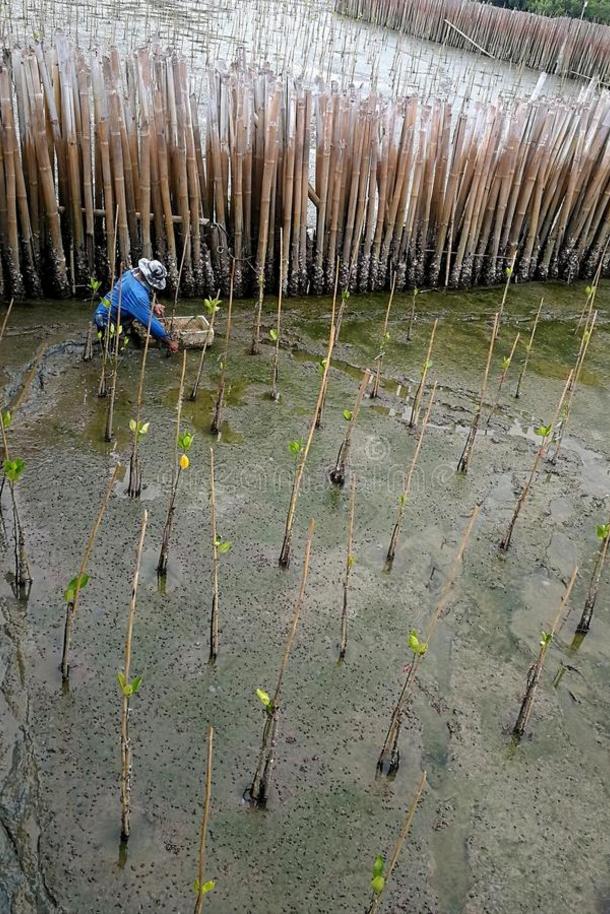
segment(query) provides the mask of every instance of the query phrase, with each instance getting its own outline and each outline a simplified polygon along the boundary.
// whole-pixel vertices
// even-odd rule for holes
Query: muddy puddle
[[[200,398],[184,404],[182,423],[195,431],[190,467],[178,496],[167,591],[158,593],[155,571],[170,483],[179,360],[151,350],[143,415],[151,424],[141,449],[145,488],[141,503],[128,500],[120,483],[99,535],[75,625],[71,690],[62,692],[59,670],[65,585],[75,573],[111,467],[126,460],[139,366],[138,352],[127,353],[120,367],[114,443],[102,442],[105,404],[96,398],[99,363],[79,361],[88,308],[75,304],[17,307],[2,345],[0,373],[4,404],[16,399],[29,372],[32,381],[14,416],[11,446],[28,464],[18,488],[34,581],[27,603],[11,596],[11,545],[3,539],[1,590],[0,912],[186,912],[193,909],[206,725],[216,728],[212,811],[206,873],[217,885],[205,902],[210,914],[334,914],[366,911],[373,857],[389,852],[422,769],[430,783],[382,908],[388,914],[506,914],[606,912],[610,899],[608,670],[610,657],[607,580],[589,634],[576,653],[569,650],[596,550],[595,525],[608,519],[610,486],[609,285],[599,293],[600,316],[559,463],[544,470],[516,528],[510,553],[500,559],[497,546],[536,451],[532,427],[549,420],[578,347],[573,331],[584,297],[583,288],[533,284],[511,290],[492,375],[494,385],[517,329],[525,333],[544,293],[543,315],[521,400],[513,399],[521,349],[488,434],[478,438],[469,475],[454,473],[476,400],[493,312],[502,291],[419,295],[414,339],[407,341],[410,296],[396,296],[379,401],[365,401],[354,433],[351,469],[358,481],[347,660],[337,666],[348,495],[328,483],[363,366],[374,365],[386,296],[349,298],[321,430],[315,437],[298,510],[292,566],[284,572],[277,565],[294,466],[288,443],[303,437],[316,396],[330,313],[330,300],[285,302],[286,347],[280,350],[280,403],[270,401],[272,346],[250,358],[251,304],[237,305],[227,374],[230,386],[220,441],[209,435],[221,344],[209,351]],[[478,499],[483,505],[455,595],[427,656],[401,741],[401,767],[394,782],[375,781],[375,763],[409,658],[406,640],[410,629],[424,630],[469,513]],[[264,718],[254,689],[272,689],[297,588],[308,517],[318,520],[306,604],[286,680],[270,804],[262,814],[244,808],[240,798],[253,773]],[[133,670],[144,678],[133,707],[133,830],[126,861],[119,860],[119,693],[115,677],[121,665],[136,541],[144,506],[150,514],[134,637]],[[431,373],[440,387],[392,572],[382,571],[402,474],[416,444],[407,417],[434,318],[440,320]],[[575,561],[581,566],[569,620],[552,650],[534,709],[530,736],[512,753],[509,734],[541,632],[551,621]],[[218,532],[234,546],[221,562],[221,643],[217,666],[207,665],[211,583],[208,472],[211,444],[216,446]],[[275,323],[271,299],[265,307],[264,333]],[[551,683],[561,661],[569,665],[557,688]],[[187,379],[195,374],[197,354],[188,354]],[[201,307],[184,301],[184,314]]]

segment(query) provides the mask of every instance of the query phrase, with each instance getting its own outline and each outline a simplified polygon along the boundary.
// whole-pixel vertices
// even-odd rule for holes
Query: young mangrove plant
[[[311,519],[308,526],[301,581],[291,620],[275,690],[272,696],[261,688],[256,689],[256,694],[263,707],[265,718],[260,751],[254,776],[251,783],[244,793],[244,799],[253,807],[264,808],[268,800],[273,761],[278,720],[284,679],[291,651],[293,646],[305,596],[315,522]]]
[[[418,423],[423,395],[429,370],[432,366],[431,357],[434,341],[438,323],[438,319],[435,319],[432,329],[428,346],[426,357],[422,366],[420,378],[413,401],[409,423],[409,428],[415,428]]]
[[[526,347],[525,357],[518,380],[515,392],[515,398],[520,399],[523,382],[527,371],[529,360],[533,347],[535,337],[544,301],[542,297],[532,327],[528,343]]]
[[[345,482],[346,472],[350,449],[353,430],[358,417],[362,402],[371,377],[370,371],[365,369],[358,392],[355,404],[353,410],[344,409],[343,416],[347,423],[345,435],[339,450],[334,468],[330,471],[330,479],[333,484],[343,486]]]
[[[14,298],[11,298],[8,305],[7,311],[6,311],[1,325],[0,326],[0,343],[4,336],[8,322],[14,303]]]
[[[371,880],[372,895],[367,914],[377,914],[383,899],[384,893],[397,864],[403,845],[409,834],[416,811],[427,783],[427,775],[425,771],[421,775],[414,796],[407,810],[402,827],[394,845],[387,868],[383,855],[377,855],[373,865]]]
[[[206,845],[210,814],[212,779],[212,768],[214,728],[210,725],[207,732],[207,756],[204,789],[203,810],[199,834],[199,847],[197,876],[194,882],[193,887],[196,897],[194,914],[202,914],[204,907],[204,902],[206,895],[215,888],[215,880],[205,880],[206,858]]]
[[[190,460],[188,456],[193,440],[193,435],[190,431],[186,430],[178,434],[176,451],[177,457],[174,469],[169,504],[163,531],[161,548],[157,568],[157,573],[162,585],[166,578],[168,565],[169,548],[176,504],[176,497],[182,473],[188,470],[190,466]]]
[[[404,514],[411,492],[414,476],[424,437],[429,421],[436,393],[437,383],[435,382],[431,391],[423,421],[419,431],[415,450],[409,465],[405,472],[402,490],[398,500],[396,519],[392,531],[385,561],[385,570],[389,572],[393,564],[398,546]]]
[[[257,278],[258,294],[257,305],[255,309],[252,337],[250,352],[251,355],[258,355],[260,352],[260,333],[262,312],[264,297],[264,288],[265,282],[263,269],[261,270]]]
[[[457,472],[467,474],[474,447],[486,396],[490,368],[499,325],[499,312],[494,315],[493,325],[486,363],[483,375],[478,402],[462,453],[459,459],[457,467]]]
[[[94,321],[90,319],[88,326],[85,344],[82,359],[84,361],[90,361],[93,357],[93,340],[95,329]],[[92,275],[89,280],[88,287],[91,294],[89,303],[90,315],[93,311],[93,305],[101,287],[101,281]]]
[[[377,763],[377,775],[385,774],[389,777],[394,776],[398,770],[400,762],[399,741],[402,722],[406,708],[407,701],[413,690],[420,665],[427,654],[430,643],[439,621],[449,603],[462,563],[462,559],[475,523],[480,513],[480,505],[476,505],[471,514],[454,557],[445,582],[423,639],[418,636],[416,631],[411,631],[408,640],[408,646],[412,654],[412,659],[407,669],[407,674],[391,716],[390,722]]]
[[[578,568],[576,565],[562,597],[558,611],[549,631],[542,630],[537,659],[528,672],[526,687],[517,719],[512,732],[514,740],[518,743],[523,736],[530,718],[535,695],[542,673],[546,657],[555,636],[563,623],[563,616],[565,607],[570,597],[577,576]]]
[[[508,356],[503,357],[502,362],[502,367],[494,400],[491,406],[485,425],[485,434],[487,434],[490,424],[498,408],[502,390],[518,344],[520,339],[520,333],[518,332],[515,337],[512,347]]]
[[[608,554],[608,550],[610,543],[610,522],[596,526],[596,534],[600,543],[589,585],[582,614],[576,628],[577,635],[586,635],[589,631],[592,618],[599,592],[601,582]]]
[[[548,459],[551,464],[555,464],[559,456],[570,417],[575,394],[589,346],[593,331],[595,327],[598,313],[596,310],[592,315],[584,330],[571,381],[563,407],[559,417],[559,421],[553,441],[553,450],[549,454]]]
[[[356,477],[352,475],[347,530],[347,541],[346,558],[343,585],[343,596],[340,633],[339,658],[340,661],[344,660],[346,655],[348,635],[348,618],[349,588],[351,572],[355,562],[355,558],[353,552],[353,534],[355,511],[356,483]]]
[[[511,519],[506,532],[500,543],[501,551],[507,551],[510,545],[515,525],[524,504],[530,493],[538,473],[538,469],[546,454],[566,397],[573,375],[573,371],[571,371],[565,384],[553,418],[549,425],[541,425],[535,429],[535,433],[539,436],[541,440],[536,452],[532,467],[529,476],[521,490],[516,502]]]
[[[228,362],[228,357],[229,347],[232,325],[232,313],[234,286],[235,268],[235,262],[233,262],[231,274],[227,314],[227,321],[225,331],[224,349],[220,364],[220,370],[217,394],[212,422],[210,428],[212,434],[219,435],[221,428],[223,417],[224,401],[226,389],[226,373]]]
[[[232,546],[231,542],[223,539],[218,533],[217,526],[216,494],[215,481],[215,464],[214,449],[210,446],[210,495],[211,517],[212,551],[212,604],[210,630],[210,650],[209,659],[212,664],[217,658],[219,646],[219,576],[220,556],[229,552]]]
[[[393,279],[385,316],[382,334],[376,359],[377,364],[376,367],[374,383],[370,395],[371,399],[379,397],[379,391],[383,361],[386,346],[390,339],[388,328],[390,314],[393,301],[396,284],[397,274],[395,273]]]
[[[14,561],[14,570],[13,590],[17,599],[28,597],[32,581],[29,564],[26,553],[24,532],[19,513],[16,493],[16,489],[25,468],[25,461],[18,457],[10,457],[7,432],[13,418],[9,410],[2,410],[0,414],[0,429],[2,437],[3,451],[3,460],[2,467],[3,471],[2,488],[0,488],[0,498],[3,490],[4,482],[8,482],[11,500],[13,525]]]
[[[121,824],[120,840],[123,847],[127,843],[130,836],[131,826],[131,786],[133,759],[130,731],[130,713],[131,699],[139,692],[142,681],[142,675],[131,677],[132,643],[142,555],[149,513],[145,510],[143,514],[132,585],[125,644],[123,670],[117,673],[117,680],[121,696],[120,723],[121,771],[120,782]]]
[[[135,417],[130,420],[129,427],[132,434],[132,441],[129,465],[129,472],[127,492],[129,497],[136,498],[140,496],[142,488],[142,475],[139,446],[141,438],[148,433],[149,422],[144,422],[141,417],[144,389],[146,366],[150,340],[150,326],[152,321],[153,311],[151,307],[143,349],[135,407]]]
[[[290,563],[293,526],[295,521],[297,505],[307,459],[312,442],[320,409],[322,404],[336,336],[335,331],[335,303],[333,299],[333,304],[327,354],[323,364],[322,376],[317,399],[310,424],[306,440],[295,453],[297,461],[289,505],[286,520],[283,540],[279,558],[279,565],[286,568]]]
[[[340,328],[341,323],[345,306],[349,298],[349,292],[344,291],[341,295],[341,302],[337,312],[336,308],[338,289],[338,271],[335,280],[332,308],[332,313],[334,316],[334,325],[332,346],[333,350],[339,338],[338,328]],[[324,381],[322,394],[315,421],[315,429],[321,428],[328,388],[329,373]],[[324,359],[320,361],[319,371],[323,375],[326,363]]]
[[[196,375],[190,395],[190,400],[195,401],[197,397],[200,383],[203,372],[206,354],[211,333],[208,332],[205,338],[199,361]],[[206,311],[209,316],[209,324],[211,332],[214,330],[215,319],[217,313],[220,309],[221,300],[218,292],[216,298],[205,298],[204,305]]]
[[[65,617],[62,656],[60,666],[63,684],[67,683],[69,679],[69,657],[74,621],[79,603],[80,594],[90,579],[88,572],[89,563],[98,533],[109,504],[113,488],[121,470],[121,465],[117,464],[107,485],[103,495],[99,510],[87,540],[77,575],[70,580],[64,593],[65,605]]]
[[[115,329],[111,324],[110,335],[112,343],[112,349],[110,359],[110,395],[108,399],[105,434],[105,440],[111,443],[113,436],[113,423],[119,360],[119,351],[121,339],[123,343],[123,348],[127,345],[128,341],[127,337],[123,335],[123,329],[121,323],[122,289],[122,285],[121,281],[123,270],[121,263],[119,278],[119,292],[117,308],[117,323]]]
[[[407,341],[412,341],[413,335],[413,331],[415,320],[415,314],[416,298],[420,291],[416,288],[414,288],[412,294],[411,306],[409,322],[407,334]]]

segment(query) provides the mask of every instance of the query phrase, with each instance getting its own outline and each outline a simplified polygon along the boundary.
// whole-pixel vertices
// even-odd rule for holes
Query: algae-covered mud
[[[62,688],[60,665],[66,586],[75,574],[113,467],[128,465],[141,353],[129,348],[120,361],[114,421],[116,440],[104,443],[106,401],[96,398],[100,361],[81,362],[88,307],[82,305],[16,307],[0,350],[2,406],[12,406],[11,452],[26,461],[17,492],[33,581],[28,600],[12,596],[12,521],[7,486],[3,495],[0,668],[0,912],[188,912],[194,907],[207,726],[215,727],[212,798],[205,876],[217,884],[204,900],[209,914],[366,912],[375,855],[389,855],[423,770],[429,782],[379,910],[412,914],[602,913],[610,910],[610,842],[608,688],[610,583],[604,574],[590,632],[577,649],[570,649],[599,545],[595,526],[607,522],[610,509],[609,286],[598,290],[599,311],[557,463],[544,462],[505,555],[497,549],[541,441],[534,430],[550,420],[581,343],[575,327],[585,299],[584,287],[511,286],[491,366],[489,403],[517,331],[523,334],[486,435],[482,422],[466,476],[455,472],[478,400],[492,321],[503,291],[418,295],[413,339],[407,340],[412,297],[397,294],[390,317],[379,397],[364,400],[353,434],[345,488],[328,481],[365,368],[375,369],[388,298],[349,298],[329,377],[322,427],[315,433],[297,511],[290,568],[277,567],[296,460],[289,443],[304,440],[317,396],[330,321],[330,300],[285,302],[279,361],[279,403],[270,398],[275,302],[265,304],[262,353],[249,356],[253,303],[239,303],[234,310],[221,437],[210,436],[226,315],[223,301],[197,401],[182,403],[182,426],[195,434],[177,494],[166,587],[160,592],[155,572],[172,479],[181,358],[150,351],[141,418],[151,424],[140,445],[144,489],[140,501],[126,497],[127,475],[122,473],[97,537],[74,625],[69,688]],[[393,780],[375,777],[377,759],[410,659],[409,632],[425,632],[472,508],[482,506],[455,589],[425,657],[401,732],[399,771]],[[283,688],[268,808],[252,810],[242,800],[256,767],[265,712],[255,692],[274,688],[300,579],[308,518],[317,520],[305,601]],[[119,688],[136,547],[144,508],[149,514],[133,639],[132,674],[143,678],[131,701],[132,813],[128,852],[120,852],[120,693]],[[427,384],[439,383],[391,573],[383,570],[398,499],[418,434],[407,425],[433,321],[439,318]],[[566,621],[550,648],[525,738],[515,746],[510,735],[543,630],[548,632],[575,564],[580,566]],[[215,447],[217,532],[230,547],[219,561],[219,652],[215,665],[208,664],[212,581],[208,447]],[[338,665],[350,485],[357,476],[346,659]],[[520,400],[513,393],[541,295],[545,300]],[[197,370],[198,352],[187,354],[186,391]],[[202,310],[201,302],[182,302],[184,314]]]

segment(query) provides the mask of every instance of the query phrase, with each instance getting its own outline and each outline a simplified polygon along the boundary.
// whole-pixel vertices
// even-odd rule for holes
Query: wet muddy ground
[[[381,909],[388,914],[506,914],[608,912],[610,844],[608,686],[610,639],[607,575],[590,633],[577,652],[569,650],[597,548],[595,525],[608,519],[610,486],[609,286],[599,293],[600,313],[561,457],[555,467],[545,467],[516,527],[511,550],[502,558],[497,547],[535,453],[534,426],[550,419],[578,349],[573,327],[584,300],[583,287],[531,286],[511,288],[492,373],[494,385],[517,328],[526,334],[543,293],[543,315],[521,400],[513,399],[521,347],[488,435],[479,435],[469,475],[454,473],[475,405],[492,317],[502,290],[420,295],[414,340],[407,342],[409,296],[395,298],[380,399],[365,402],[354,433],[351,468],[358,480],[348,651],[344,665],[337,664],[348,493],[327,482],[364,366],[373,366],[387,299],[351,296],[341,332],[322,428],[315,436],[297,516],[293,563],[287,572],[277,566],[294,465],[288,442],[303,437],[316,396],[330,313],[329,300],[286,303],[278,405],[269,400],[272,346],[257,357],[248,356],[252,305],[238,304],[228,369],[230,388],[220,441],[209,435],[225,308],[198,402],[184,404],[184,424],[195,431],[190,467],[179,491],[166,594],[158,592],[155,569],[168,498],[180,361],[151,350],[143,414],[152,425],[141,447],[145,487],[141,502],[128,500],[119,484],[98,538],[75,626],[70,692],[62,691],[59,669],[66,583],[74,574],[112,466],[126,462],[140,354],[128,351],[120,368],[114,444],[103,443],[105,404],[96,397],[99,362],[80,362],[86,305],[18,306],[1,349],[0,380],[5,405],[19,397],[11,431],[12,450],[28,464],[18,489],[34,583],[28,602],[14,600],[10,589],[11,547],[2,541],[0,661],[0,912],[186,912],[193,909],[206,725],[217,728],[207,877],[217,881],[205,909],[222,914],[365,912],[373,858],[389,852],[422,769],[430,784]],[[429,620],[469,512],[479,499],[483,507],[453,599],[429,649],[401,741],[401,766],[395,781],[375,780],[376,760],[408,661],[407,634]],[[273,688],[298,582],[308,517],[317,521],[307,598],[286,680],[271,798],[266,812],[249,811],[240,801],[255,765],[264,716],[254,690]],[[144,506],[151,512],[134,636],[133,671],[145,678],[132,707],[134,828],[126,861],[119,860],[119,693],[115,678],[122,656],[136,541]],[[435,316],[440,322],[431,373],[440,387],[393,571],[384,574],[383,564],[404,469],[414,451],[415,435],[407,426],[411,399]],[[509,735],[540,636],[554,615],[575,562],[581,566],[568,620],[549,656],[527,739],[514,751]],[[221,648],[216,667],[207,665],[211,583],[210,515],[208,503],[209,445],[216,446],[219,533],[234,544],[221,563]],[[264,332],[274,324],[273,301],[266,303]],[[562,662],[570,666],[556,689],[552,680]],[[188,354],[187,378],[194,376],[197,354]],[[37,370],[29,371],[40,346],[45,350]],[[4,497],[4,518],[10,533],[10,507]],[[202,306],[184,302],[185,314]]]

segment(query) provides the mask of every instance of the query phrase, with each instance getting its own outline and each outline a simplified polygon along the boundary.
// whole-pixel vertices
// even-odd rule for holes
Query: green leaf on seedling
[[[209,315],[213,315],[219,310],[220,306],[221,300],[217,298],[205,298],[204,301],[204,306]]]
[[[210,880],[205,882],[201,884],[198,879],[195,879],[193,887],[194,891],[197,895],[205,895],[210,892],[214,889],[216,884],[214,880]]]
[[[586,294],[587,297],[591,297],[594,291],[595,287],[593,286],[587,286],[585,290]]]
[[[267,692],[259,688],[256,689],[256,694],[265,709],[269,712],[271,712],[273,706],[271,698]]]
[[[0,415],[0,422],[5,430],[9,428],[11,424],[12,418],[10,411],[8,409],[1,412]]]
[[[391,336],[389,332],[386,332],[384,335],[384,339],[385,341],[389,341],[391,338]]]
[[[542,425],[536,428],[535,430],[535,434],[545,439],[549,436],[552,430],[552,424],[546,426]]]
[[[89,280],[88,287],[92,293],[96,293],[99,289],[101,285],[101,281],[93,276]]]
[[[509,368],[511,363],[511,359],[509,356],[505,356],[502,361],[502,368],[505,370]]]
[[[3,462],[3,470],[6,477],[10,483],[17,483],[22,475],[25,463],[21,458],[16,458],[12,459],[5,459]]]
[[[98,339],[102,339],[103,333],[102,335],[102,331],[98,331],[97,333],[97,337]]]
[[[232,542],[228,541],[224,541],[220,536],[216,536],[215,541],[215,545],[218,550],[219,554],[225,554],[229,552],[232,547]]]
[[[117,672],[117,680],[122,693],[126,697],[130,697],[134,695],[139,691],[142,681],[142,676],[135,676],[131,682],[127,682],[124,672]]]
[[[603,541],[610,537],[610,523],[606,524],[596,526],[596,532],[597,538]]]
[[[428,360],[429,361],[424,362],[422,370],[424,371],[429,370],[432,366],[432,361]]]
[[[147,434],[150,426],[150,421],[138,421],[137,424],[135,419],[131,419],[129,423],[129,427],[132,432],[135,432],[137,427],[138,436],[142,436]]]
[[[385,881],[384,877],[380,875],[381,876],[375,876],[371,881],[371,886],[375,895],[380,895],[383,890],[385,885]]]
[[[351,421],[353,417],[353,412],[348,409],[344,409],[343,412],[343,416],[346,421]]]
[[[288,448],[294,455],[298,455],[302,450],[304,446],[302,440],[296,440],[289,442]]]
[[[276,329],[272,327],[269,331],[269,334],[270,338],[273,342],[277,341],[278,337],[278,333]]]
[[[383,856],[377,855],[374,862],[373,867],[373,877],[382,876],[384,872],[385,866],[385,862]]]
[[[318,367],[321,374],[323,374],[327,364],[328,360],[326,357],[321,360],[320,359],[319,365]]]
[[[406,493],[401,493],[398,500],[399,506],[403,508],[406,503],[408,497],[404,494]]]
[[[505,274],[507,278],[510,278],[511,277],[513,273],[513,269],[511,267],[507,267],[505,271]]]
[[[417,296],[419,294],[419,290],[416,288],[414,288],[413,292],[413,296]]]
[[[354,555],[350,554],[347,558],[347,567],[350,569],[354,566],[356,559]]]
[[[184,451],[188,451],[192,445],[193,439],[193,434],[188,431],[186,431],[179,435],[178,440],[178,444],[180,448]]]
[[[343,290],[341,294],[342,301],[346,302],[350,297],[350,292],[347,290]]]
[[[415,630],[411,630],[408,639],[408,645],[412,652],[417,655],[422,656],[426,653],[428,646],[427,642],[420,641]]]
[[[71,579],[64,593],[64,598],[67,603],[71,603],[75,601],[77,591],[79,591],[85,588],[91,577],[87,574],[82,574]]]
[[[541,634],[540,646],[546,646],[552,641],[553,637],[553,633],[548,633],[543,630]]]

